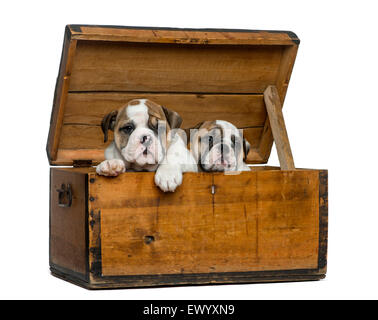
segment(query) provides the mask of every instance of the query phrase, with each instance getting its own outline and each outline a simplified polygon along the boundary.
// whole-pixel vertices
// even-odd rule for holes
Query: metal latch
[[[72,204],[72,192],[71,185],[67,183],[67,187],[63,182],[60,189],[57,189],[58,194],[59,192],[58,199],[58,206],[61,207],[70,207]]]

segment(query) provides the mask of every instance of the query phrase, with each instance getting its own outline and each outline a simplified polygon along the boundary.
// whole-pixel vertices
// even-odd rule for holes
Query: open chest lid
[[[206,120],[227,120],[244,129],[244,135],[252,146],[247,158],[247,163],[267,163],[273,141],[264,101],[264,90],[270,85],[276,85],[282,104],[284,99],[300,41],[294,33],[285,31],[230,30],[210,29],[181,29],[70,25],[66,27],[62,56],[56,85],[47,146],[48,159],[51,165],[72,165],[76,162],[81,163],[96,164],[104,160],[104,150],[113,138],[110,134],[108,143],[104,143],[100,124],[104,115],[125,105],[129,100],[137,98],[147,98],[178,112],[183,118],[182,128],[188,128]]]

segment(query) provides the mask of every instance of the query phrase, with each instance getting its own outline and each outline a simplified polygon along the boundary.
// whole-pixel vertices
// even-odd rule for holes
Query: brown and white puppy
[[[250,171],[250,169],[244,162],[250,149],[250,145],[247,140],[243,138],[241,131],[229,122],[221,120],[214,121],[207,121],[199,124],[194,128],[190,130],[190,150],[199,166],[199,170],[210,172],[219,171],[223,172],[230,171]]]
[[[197,171],[194,159],[187,149],[186,144],[174,130],[180,127],[182,120],[180,116],[175,112],[146,99],[134,99],[129,102],[123,107],[116,111],[112,111],[104,117],[101,125],[104,135],[104,141],[108,141],[108,130],[114,131],[114,141],[109,145],[105,151],[105,160],[97,166],[96,171],[99,175],[110,176],[116,176],[128,170],[133,171],[156,171],[155,178],[155,182],[164,192],[169,191],[173,192],[182,182],[182,173],[189,171]]]

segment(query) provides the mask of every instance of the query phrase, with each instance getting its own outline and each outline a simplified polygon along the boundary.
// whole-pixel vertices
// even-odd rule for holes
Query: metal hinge
[[[73,160],[73,167],[88,167],[92,166],[92,160]]]

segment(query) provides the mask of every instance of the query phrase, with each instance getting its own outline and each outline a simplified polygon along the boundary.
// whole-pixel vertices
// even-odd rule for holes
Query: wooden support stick
[[[280,163],[281,170],[295,170],[294,162],[289,141],[286,128],[282,111],[282,108],[278,92],[276,86],[270,85],[272,86],[268,86],[264,93],[264,99],[268,115],[273,136],[276,146],[277,151]]]

